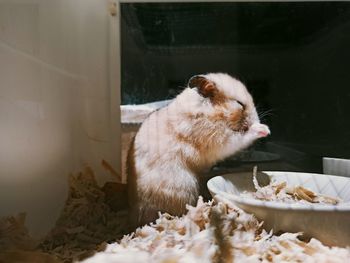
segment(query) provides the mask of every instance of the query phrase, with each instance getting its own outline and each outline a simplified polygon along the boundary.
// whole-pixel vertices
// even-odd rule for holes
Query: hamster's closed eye
[[[241,102],[239,100],[235,100],[239,105],[240,103],[240,106],[244,109],[245,109],[245,105]]]

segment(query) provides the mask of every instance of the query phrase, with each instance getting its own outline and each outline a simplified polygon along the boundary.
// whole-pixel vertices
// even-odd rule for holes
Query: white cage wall
[[[98,176],[98,181],[113,180],[101,167],[101,159],[107,160],[118,172],[120,168],[119,64],[118,33],[118,16],[110,15],[110,1],[82,0],[0,0],[0,190],[0,216],[13,215],[22,211],[27,212],[27,223],[33,235],[42,235],[54,224],[66,199],[68,188],[68,174],[79,170],[85,165],[91,166]]]

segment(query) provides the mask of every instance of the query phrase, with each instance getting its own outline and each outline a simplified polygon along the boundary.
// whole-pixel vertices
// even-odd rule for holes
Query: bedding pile
[[[105,199],[108,196],[114,196],[109,194],[108,187],[111,184],[106,183],[104,187],[99,187],[95,179],[95,176],[91,168],[86,167],[83,171],[75,175],[70,175],[69,180],[69,189],[68,196],[63,210],[54,227],[47,236],[40,240],[36,240],[32,238],[25,224],[25,213],[21,213],[16,216],[11,216],[0,219],[0,262],[34,262],[39,263],[43,262],[47,263],[56,262],[62,263],[75,262],[92,255],[97,251],[104,249],[107,242],[113,242],[120,239],[128,231],[127,214],[127,209],[117,211],[112,209],[109,205],[110,200]]]
[[[350,248],[326,247],[321,242],[315,239],[305,242],[298,239],[301,233],[287,233],[276,235],[263,229],[263,224],[256,219],[253,215],[249,214],[238,208],[230,201],[221,196],[216,196],[212,202],[204,202],[200,197],[196,207],[188,206],[188,213],[181,217],[174,217],[168,214],[161,214],[155,223],[138,228],[134,233],[123,237],[122,241],[107,245],[106,249],[83,261],[85,263],[140,262],[258,262],[347,262],[350,258]]]
[[[0,251],[15,249],[33,249],[39,243],[29,236],[29,232],[25,225],[25,221],[26,215],[25,213],[20,213],[15,216],[8,216],[0,219]]]
[[[195,207],[187,206],[188,213],[181,217],[175,217],[168,214],[161,214],[155,223],[141,227],[131,234],[123,236],[128,229],[126,210],[112,210],[104,188],[97,185],[93,171],[87,167],[84,171],[76,175],[71,175],[69,183],[70,190],[65,206],[54,228],[43,240],[34,240],[30,235],[25,225],[25,213],[0,219],[0,262],[32,262],[43,263],[82,262],[86,263],[143,262],[165,262],[169,263],[182,262],[291,262],[345,262],[350,261],[350,248],[328,247],[315,239],[305,242],[299,239],[300,233],[284,233],[279,235],[263,230],[263,223],[258,221],[254,216],[245,212],[237,207],[230,201],[221,196],[216,196],[213,201],[205,202],[200,197]]]
[[[105,199],[105,193],[102,187],[99,187],[95,179],[95,176],[91,168],[86,167],[84,171],[76,175],[71,175],[69,183],[69,194],[64,208],[59,218],[56,223],[56,225],[40,244],[42,251],[47,252],[55,256],[59,259],[65,262],[69,262],[83,258],[103,248],[106,243],[120,239],[127,230],[127,210],[117,211],[112,211]]]

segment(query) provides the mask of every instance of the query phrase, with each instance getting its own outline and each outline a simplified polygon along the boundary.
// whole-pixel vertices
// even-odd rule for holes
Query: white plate
[[[304,232],[307,237],[314,237],[329,245],[346,246],[350,246],[350,178],[320,174],[288,172],[276,172],[264,171],[257,176],[260,185],[267,185],[271,179],[278,182],[285,182],[290,186],[295,186],[299,185],[309,189],[315,192],[333,197],[341,198],[346,204],[332,205],[308,204],[297,203],[293,204],[272,201],[263,201],[250,198],[242,198],[239,194],[245,191],[255,191],[253,183],[253,176],[251,172],[247,173],[235,173],[215,177],[209,180],[207,184],[209,190],[212,195],[221,194],[235,202],[237,206],[254,215],[259,219],[265,221],[264,225],[267,230],[273,229],[275,233],[279,231],[290,232]]]

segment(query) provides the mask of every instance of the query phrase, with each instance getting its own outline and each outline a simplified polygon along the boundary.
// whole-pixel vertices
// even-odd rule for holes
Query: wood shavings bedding
[[[25,213],[21,213],[15,216],[10,216],[0,219],[0,251],[12,249],[32,249],[38,244],[34,239],[30,237],[28,230],[25,225],[25,221],[26,215]]]
[[[111,242],[120,239],[126,232],[128,228],[127,219],[127,210],[120,210],[120,204],[117,211],[112,209],[105,197],[112,196],[110,188],[116,186],[111,183],[106,183],[104,187],[99,187],[95,179],[93,171],[87,167],[83,172],[69,177],[69,191],[67,200],[64,208],[52,231],[42,240],[35,240],[31,238],[25,225],[25,214],[20,214],[14,217],[7,217],[0,220],[0,262],[44,262],[48,263],[55,262],[72,262],[86,257],[100,250],[104,249],[106,242]],[[122,198],[122,194],[118,193],[115,196]],[[124,203],[127,203],[126,195],[124,194]],[[7,258],[11,258],[11,261],[1,261]]]
[[[238,208],[230,201],[221,196],[216,196],[212,202],[205,203],[200,197],[196,207],[188,206],[188,213],[181,217],[175,217],[162,213],[155,223],[139,228],[133,233],[124,237],[120,242],[107,245],[105,250],[82,262],[86,263],[139,262],[261,262],[345,262],[350,260],[350,248],[327,247],[317,240],[312,238],[308,243],[298,240],[299,233],[285,233],[281,235],[275,235],[271,232],[267,232],[262,228],[262,224],[253,215],[249,214]]]
[[[276,182],[272,181],[266,186],[261,187],[257,180],[257,168],[255,165],[253,172],[253,181],[256,192],[246,192],[241,193],[241,196],[247,198],[254,198],[259,200],[270,201],[276,201],[288,203],[297,203],[295,202],[304,203],[315,203],[325,205],[331,205],[344,204],[343,200],[337,198],[324,195],[316,193],[308,189],[301,186],[296,186],[292,187],[287,185],[286,182]]]
[[[25,226],[25,215],[21,214],[14,217],[6,217],[0,221],[0,262],[22,262],[52,263],[73,262],[86,257],[85,263],[134,262],[265,262],[273,261],[278,262],[284,261],[297,262],[346,262],[350,260],[350,249],[335,247],[330,248],[323,245],[318,240],[312,239],[307,243],[298,240],[299,233],[286,233],[279,236],[265,231],[262,227],[262,223],[256,220],[254,216],[246,213],[221,196],[217,196],[214,201],[206,203],[200,198],[196,207],[188,206],[188,213],[182,217],[176,217],[166,214],[161,214],[158,220],[152,225],[139,228],[133,233],[122,238],[118,243],[106,244],[120,239],[127,229],[126,211],[115,212],[106,204],[104,187],[98,187],[91,169],[87,168],[82,173],[70,177],[70,191],[65,207],[55,227],[44,240],[38,241],[32,239]]]
[[[0,263],[18,263],[32,262],[39,263],[62,263],[56,260],[55,258],[48,254],[37,251],[37,247],[40,241],[33,239],[29,234],[29,232],[25,224],[26,213],[20,213],[15,216],[10,216],[0,219]]]
[[[113,211],[107,204],[105,198],[105,193],[102,188],[98,186],[93,172],[88,166],[84,171],[75,176],[71,174],[69,184],[69,195],[64,208],[57,222],[55,227],[41,243],[40,248],[44,251],[54,255],[58,258],[65,262],[69,262],[83,258],[99,249],[101,243],[114,241],[122,237],[122,236],[128,228],[127,221],[127,210],[117,212]]]

